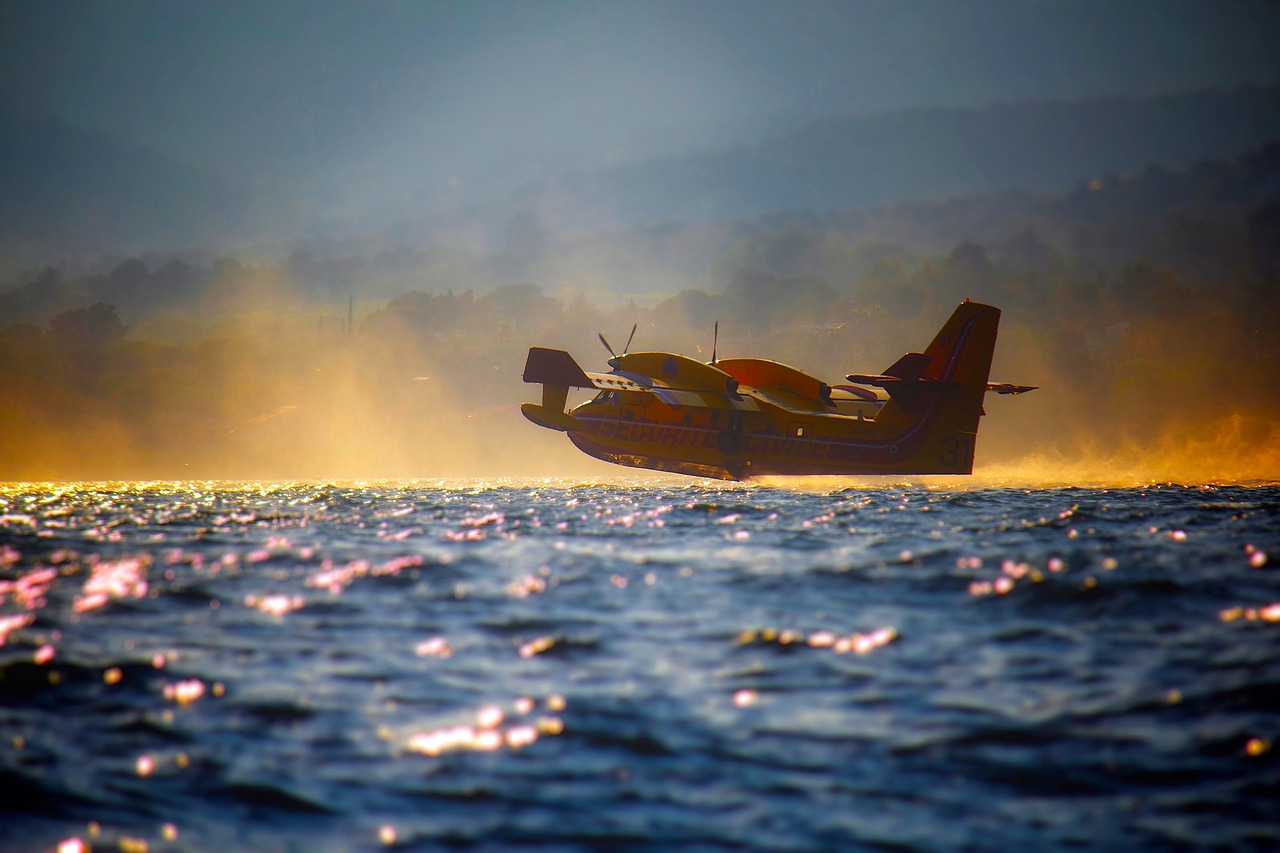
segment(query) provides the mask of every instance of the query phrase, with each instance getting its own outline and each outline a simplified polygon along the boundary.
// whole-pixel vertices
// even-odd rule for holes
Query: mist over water
[[[858,242],[834,225],[762,233],[726,248],[708,285],[642,303],[580,294],[564,297],[530,282],[477,291],[411,291],[387,300],[335,305],[308,295],[307,263],[171,268],[126,261],[114,274],[55,284],[63,291],[103,292],[119,280],[157,289],[192,280],[189,309],[166,312],[125,300],[126,325],[111,305],[45,311],[45,324],[14,323],[1,340],[0,478],[23,481],[101,479],[357,479],[438,477],[605,476],[606,466],[582,456],[560,435],[536,428],[519,416],[519,403],[539,398],[540,387],[519,381],[528,346],[564,347],[588,370],[606,369],[596,332],[605,330],[616,339],[638,323],[636,349],[667,350],[709,360],[712,326],[720,320],[720,357],[751,356],[781,360],[834,384],[849,372],[878,372],[907,352],[921,350],[963,294],[1003,309],[991,379],[1041,386],[1018,398],[988,394],[977,443],[976,468],[1049,483],[1232,482],[1280,479],[1280,394],[1273,380],[1280,342],[1265,320],[1276,299],[1259,280],[1219,286],[1139,262],[1122,267],[1118,283],[1071,280],[1066,259],[1036,276],[991,261],[982,247],[964,242],[947,256],[917,256],[898,245],[892,269],[864,268],[842,293],[820,276],[783,278],[752,259],[780,244],[793,244],[783,268],[801,268],[819,244],[831,279],[887,251],[881,244]],[[12,297],[28,300],[36,282]]]

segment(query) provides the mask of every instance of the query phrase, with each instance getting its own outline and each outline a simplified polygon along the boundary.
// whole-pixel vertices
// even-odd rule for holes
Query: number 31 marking
[[[940,464],[946,466],[955,466],[963,464],[970,458],[972,450],[972,437],[964,434],[949,435],[943,439],[943,449],[940,455]]]

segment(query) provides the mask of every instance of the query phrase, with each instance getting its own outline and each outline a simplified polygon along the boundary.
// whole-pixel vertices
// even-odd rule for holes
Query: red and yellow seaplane
[[[523,415],[538,426],[566,432],[576,447],[595,458],[622,465],[717,479],[740,480],[766,475],[971,474],[984,393],[1021,394],[1036,387],[988,382],[1001,311],[992,306],[966,301],[958,307],[923,353],[907,353],[881,374],[849,374],[847,384],[829,385],[795,368],[770,360],[750,358],[715,359],[708,363],[672,353],[646,352],[615,354],[602,333],[601,340],[610,353],[608,373],[585,372],[567,351],[531,347],[523,373],[524,382],[543,384],[542,404],[524,403]],[[597,389],[596,397],[565,412],[569,388]]]

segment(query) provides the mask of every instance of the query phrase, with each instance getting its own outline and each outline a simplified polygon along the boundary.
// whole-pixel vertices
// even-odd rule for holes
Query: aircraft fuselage
[[[883,404],[877,401],[849,404],[855,413],[776,413],[760,410],[670,406],[647,393],[608,392],[571,410],[570,414],[582,427],[567,434],[581,451],[611,463],[732,480],[764,475],[924,473],[969,473],[975,434],[957,432],[940,444],[932,461],[920,454],[928,434],[917,422],[896,430],[873,420]],[[755,390],[744,387],[739,393],[750,402]]]
[[[586,373],[566,351],[531,347],[524,373],[524,381],[543,384],[542,403],[523,403],[522,413],[535,424],[564,432],[584,453],[615,464],[733,480],[763,475],[969,474],[972,470],[976,436],[986,391],[1017,395],[1034,387],[988,382],[1000,314],[997,308],[967,301],[957,308],[924,352],[909,352],[880,374],[849,374],[848,385],[831,385],[782,363],[756,358],[733,358],[705,363],[676,354],[655,352],[625,353],[609,358],[610,373]],[[596,397],[566,412],[567,392],[572,387],[597,389]]]

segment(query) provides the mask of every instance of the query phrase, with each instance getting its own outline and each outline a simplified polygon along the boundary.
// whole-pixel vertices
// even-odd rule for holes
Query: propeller
[[[714,366],[717,362],[718,329],[718,320],[714,322],[713,337],[713,349],[712,358],[710,363]]]
[[[598,336],[600,340],[613,359],[615,359],[619,357],[607,340],[601,331]],[[633,326],[622,355],[626,355],[629,351],[629,348],[638,327],[638,322]]]

